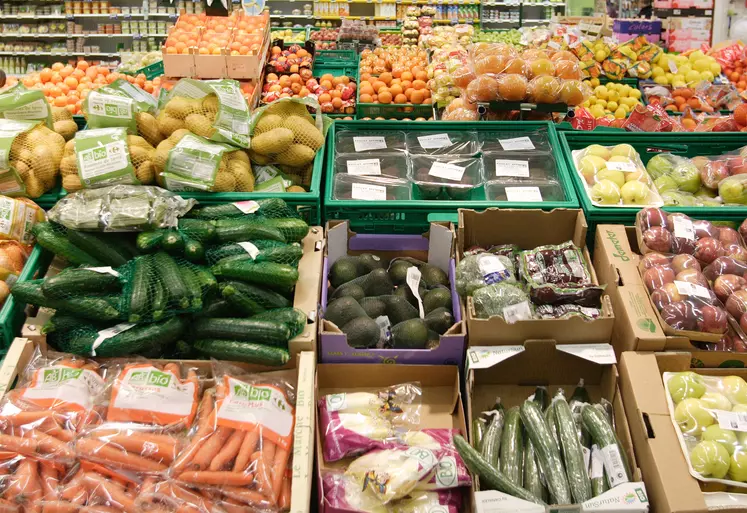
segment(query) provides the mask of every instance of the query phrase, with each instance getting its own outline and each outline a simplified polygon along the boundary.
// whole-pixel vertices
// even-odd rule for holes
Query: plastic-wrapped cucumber
[[[586,462],[571,409],[563,394],[559,393],[553,400],[555,420],[561,445],[561,450],[567,474],[568,481],[575,504],[580,504],[592,498],[592,490],[588,475]]]
[[[492,410],[485,412],[487,420],[486,428],[482,440],[480,451],[481,456],[492,466],[497,470],[499,467],[499,461],[505,418],[505,413],[500,398],[497,398]]]
[[[523,453],[524,449],[523,438],[523,434],[519,407],[512,407],[506,413],[506,418],[502,436],[500,452],[500,470],[510,481],[518,486],[523,486]]]
[[[603,456],[604,466],[609,484],[611,488],[630,481],[631,475],[626,456],[608,417],[604,412],[604,408],[599,405],[586,405],[582,409],[582,422],[591,435],[594,444],[598,446]]]
[[[547,490],[543,481],[544,478],[538,464],[536,452],[530,438],[527,435],[524,440],[525,445],[524,452],[524,461],[523,470],[524,474],[523,485],[526,490],[545,501],[547,501]],[[547,406],[548,398],[547,387],[537,387],[536,392],[529,398],[543,408]]]
[[[599,448],[595,443],[591,449],[590,474],[590,480],[592,489],[592,493],[594,497],[601,495],[609,489],[608,481],[604,465],[603,457]]]

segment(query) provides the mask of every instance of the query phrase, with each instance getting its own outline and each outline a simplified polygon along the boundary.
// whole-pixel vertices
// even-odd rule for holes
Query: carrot
[[[154,433],[124,430],[120,429],[96,429],[90,432],[90,436],[104,440],[109,440],[110,437],[123,435],[126,433],[127,438],[135,438],[143,441],[144,442],[156,443],[162,445],[167,445],[175,448],[179,442],[174,436],[167,434]]]
[[[0,501],[0,513],[21,513],[21,507],[1,498]]]
[[[136,508],[134,499],[125,493],[122,486],[100,475],[90,472],[86,472],[83,477],[84,484],[91,494],[102,496],[109,501],[115,502],[125,511],[129,513],[134,513]]]
[[[61,501],[54,501],[52,502],[45,502],[42,509],[42,513],[76,513],[80,508],[80,506],[72,503]]]
[[[220,505],[222,510],[223,510],[227,513],[247,513],[248,511],[252,511],[252,508],[247,507],[247,505],[241,503],[233,499],[226,499],[221,500]]]
[[[259,506],[268,505],[268,499],[260,493],[256,491],[246,489],[232,486],[226,486],[221,489],[222,493],[228,497],[232,498],[250,505]]]
[[[40,476],[44,499],[46,501],[55,501],[58,497],[57,487],[59,483],[59,478],[57,470],[53,467],[45,462],[40,462]]]
[[[291,479],[288,477],[284,477],[282,485],[282,490],[279,498],[277,502],[279,509],[289,509],[291,501]]]
[[[233,430],[222,426],[217,428],[213,434],[206,441],[195,455],[190,467],[197,470],[201,470],[206,469],[225,443]]]
[[[103,440],[107,443],[130,452],[147,458],[166,463],[171,463],[175,457],[176,445],[175,440],[171,445],[153,440],[148,440],[147,435],[135,434],[120,434],[107,437]]]
[[[72,442],[74,435],[72,431],[58,427],[48,430],[40,429],[40,430],[51,436],[64,442]]]
[[[178,479],[185,482],[197,484],[218,485],[246,486],[253,482],[253,476],[241,473],[236,473],[229,471],[186,471],[179,475]]]
[[[32,456],[36,455],[40,446],[36,440],[9,435],[0,434],[0,447],[4,449],[13,451],[23,455]]]
[[[257,460],[257,464],[255,477],[258,483],[258,490],[267,497],[270,502],[274,505],[275,501],[275,495],[272,482],[271,470],[277,446],[265,438],[263,438],[261,452],[260,456]]]
[[[272,465],[271,473],[273,497],[275,504],[279,501],[283,488],[284,476],[290,455],[290,450],[279,446],[277,446]]]
[[[235,430],[230,436],[224,446],[210,463],[209,468],[212,471],[222,470],[225,466],[230,466],[230,464],[236,457],[242,445],[245,435],[243,431]]]
[[[204,508],[208,511],[213,511],[214,507],[212,500],[202,494],[196,492],[176,483],[168,483],[163,492],[165,494],[173,497],[185,503],[192,504],[199,504],[204,505]]]
[[[164,371],[169,371],[173,372],[176,377],[180,379],[181,379],[181,370],[178,364],[172,362],[165,365],[164,366]]]
[[[80,513],[121,513],[119,509],[111,507],[105,506],[84,506],[80,508]]]
[[[83,471],[78,470],[78,472],[65,484],[61,494],[61,499],[81,505],[87,501],[88,495],[82,484]]]
[[[51,421],[56,424],[64,421],[64,417],[52,411],[45,410],[43,411],[25,411],[10,415],[0,416],[0,423],[16,427],[25,426],[32,424],[40,423],[44,421]]]
[[[58,365],[63,366],[74,368],[81,368],[87,363],[83,360],[70,358],[64,358],[58,362]]]
[[[104,459],[108,464],[114,464],[119,466],[120,468],[137,471],[151,471],[158,472],[166,470],[167,466],[163,464],[128,452],[111,446],[104,442],[90,439],[81,439],[76,442],[76,447],[80,455],[84,457]]]
[[[31,438],[37,441],[39,450],[56,456],[68,459],[74,459],[75,455],[72,449],[65,443],[56,438],[38,430],[33,429],[25,432],[23,436],[26,438]]]
[[[98,364],[94,363],[88,363],[84,365],[81,368],[85,370],[90,370],[94,372],[99,373],[100,367]]]
[[[38,463],[30,459],[24,459],[19,464],[16,470],[17,481],[11,483],[6,492],[6,498],[24,505],[24,511],[30,513],[40,511],[40,506],[42,494],[38,471]]]
[[[215,420],[213,400],[214,398],[212,393],[206,392],[203,397],[198,414],[197,429],[188,446],[182,452],[173,465],[172,469],[176,472],[184,470],[206,441],[208,435],[213,428],[213,424]]]
[[[238,454],[234,463],[233,472],[245,471],[249,463],[251,455],[255,450],[260,434],[259,428],[255,426],[255,428],[245,433],[243,441]]]

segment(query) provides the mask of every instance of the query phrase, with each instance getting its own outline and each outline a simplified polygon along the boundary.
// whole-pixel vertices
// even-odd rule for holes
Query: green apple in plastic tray
[[[655,180],[665,175],[669,175],[673,168],[673,164],[666,154],[659,154],[650,159],[646,167],[646,168],[650,176]]]
[[[706,441],[711,441],[716,442],[722,445],[731,456],[740,444],[734,431],[723,429],[718,424],[709,425],[704,431],[701,440]]]
[[[715,423],[716,419],[703,403],[699,399],[691,398],[687,398],[682,401],[676,406],[674,414],[675,420],[678,424],[683,432],[698,437],[700,437],[705,428]]]
[[[728,451],[719,443],[714,441],[701,441],[690,451],[690,461],[694,470],[705,477],[724,478],[730,470],[730,459]]]
[[[690,371],[676,373],[667,380],[667,388],[674,402],[678,403],[687,398],[700,398],[706,391],[706,387],[703,379],[700,375]]]
[[[740,204],[747,204],[747,175],[740,174],[731,176],[721,181],[718,186],[719,195],[725,203]]]

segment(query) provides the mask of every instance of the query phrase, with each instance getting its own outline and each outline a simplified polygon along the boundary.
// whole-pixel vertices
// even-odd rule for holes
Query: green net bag
[[[242,218],[246,217],[274,219],[287,218],[293,218],[300,219],[300,215],[283,200],[279,198],[270,198],[268,199],[252,200],[229,203],[217,205],[199,206],[191,210],[186,216],[200,219],[215,220],[233,218]]]
[[[252,241],[245,241],[223,244],[209,248],[206,253],[206,260],[209,266],[224,261],[231,261],[245,259],[250,259],[258,262],[265,261],[285,264],[297,267],[304,251],[298,243],[289,244],[278,241],[261,239]]]

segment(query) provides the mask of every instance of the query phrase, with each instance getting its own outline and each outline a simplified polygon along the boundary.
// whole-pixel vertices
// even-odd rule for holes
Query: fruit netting
[[[274,219],[291,218],[300,219],[300,215],[283,200],[278,198],[270,198],[230,203],[225,205],[206,206],[202,207],[198,206],[192,209],[188,212],[187,217],[202,219],[212,220],[232,218],[241,218],[247,216],[251,216],[257,218]]]
[[[206,259],[209,265],[213,265],[223,261],[231,261],[247,259],[252,259],[257,262],[264,261],[290,265],[296,268],[304,252],[298,243],[287,244],[279,241],[259,239],[261,240],[243,241],[224,244],[210,248],[206,252]]]
[[[64,138],[65,142],[73,139],[78,130],[78,124],[74,121],[72,113],[67,108],[52,106],[53,130]]]
[[[27,121],[0,119],[0,148],[3,156],[0,160],[0,192],[7,196],[25,195],[36,199],[54,187],[59,173],[65,142],[63,137],[37,121]]]

